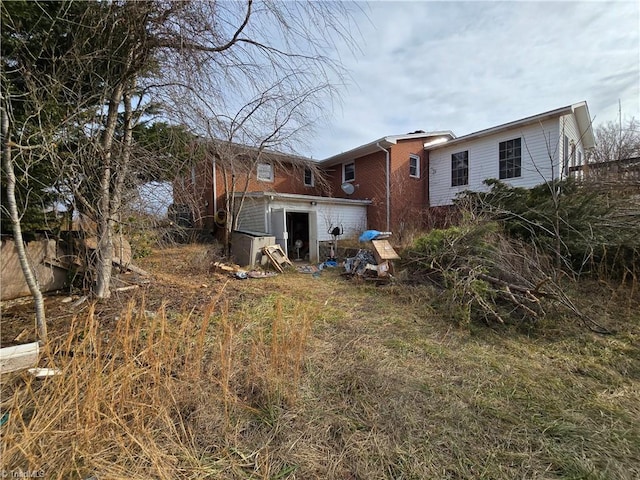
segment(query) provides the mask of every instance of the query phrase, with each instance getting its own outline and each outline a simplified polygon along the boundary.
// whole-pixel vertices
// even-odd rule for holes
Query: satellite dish
[[[351,195],[354,193],[355,189],[354,185],[351,183],[346,182],[342,184],[341,183],[341,188],[345,194],[350,195]]]

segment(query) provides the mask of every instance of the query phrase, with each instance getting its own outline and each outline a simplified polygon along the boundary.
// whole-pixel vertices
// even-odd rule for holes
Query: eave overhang
[[[332,156],[320,161],[319,165],[323,167],[328,167],[350,161],[375,153],[381,152],[380,147],[387,149],[398,143],[399,141],[411,139],[426,139],[434,137],[440,137],[447,136],[451,138],[456,138],[452,131],[435,131],[433,132],[426,132],[417,134],[413,134],[386,136],[342,153]]]
[[[594,144],[591,122],[586,102],[582,102],[567,106],[525,118],[468,134],[443,143],[425,147],[426,150],[435,150],[466,142],[472,140],[514,129],[534,124],[538,124],[547,120],[560,117],[571,113],[575,113],[578,125],[583,142],[586,149],[592,148]]]
[[[368,205],[372,204],[372,200],[364,199],[362,200],[320,196],[312,195],[296,194],[282,193],[266,191],[260,191],[258,192],[247,192],[245,197],[257,199],[264,199],[268,201],[279,200],[295,202],[314,202],[318,204],[347,205]],[[242,196],[241,192],[235,194],[236,198]]]

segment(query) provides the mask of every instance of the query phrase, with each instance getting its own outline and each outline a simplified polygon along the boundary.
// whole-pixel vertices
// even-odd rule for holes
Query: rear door
[[[286,227],[286,211],[283,207],[282,209],[271,209],[271,232],[276,238],[276,243],[280,245],[282,249],[288,257],[287,245],[288,235]]]

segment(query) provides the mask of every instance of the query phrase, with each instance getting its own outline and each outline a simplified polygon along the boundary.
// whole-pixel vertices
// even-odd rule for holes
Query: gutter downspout
[[[385,152],[386,158],[386,170],[385,174],[386,186],[386,232],[390,231],[390,154],[389,150],[385,149],[377,141],[376,145],[379,149]]]

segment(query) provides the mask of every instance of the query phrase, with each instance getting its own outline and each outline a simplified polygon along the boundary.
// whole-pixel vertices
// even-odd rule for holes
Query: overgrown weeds
[[[571,295],[579,281],[597,279],[606,285],[621,282],[630,286],[632,297],[637,288],[639,252],[638,197],[627,191],[619,199],[616,191],[565,181],[549,182],[530,189],[512,187],[497,180],[487,180],[487,192],[465,192],[457,201],[461,218],[457,226],[433,230],[418,239],[404,252],[405,264],[417,278],[428,281],[442,289],[437,301],[460,323],[468,324],[475,319],[504,323],[510,319],[531,324],[541,321],[552,311],[557,318],[558,309],[568,312],[590,329],[600,333],[611,333],[607,327],[584,311],[582,299]]]
[[[597,282],[573,285],[571,296],[584,296],[583,308],[619,328],[617,335],[599,336],[568,322],[550,309],[537,328],[529,330],[512,326],[456,328],[450,321],[450,312],[432,299],[441,290],[431,285],[356,285],[344,281],[336,270],[324,269],[319,277],[292,273],[255,281],[228,281],[225,277],[192,278],[196,286],[205,281],[217,290],[204,301],[183,312],[181,299],[169,297],[166,304],[150,313],[151,296],[168,289],[155,285],[121,312],[117,319],[107,319],[101,305],[76,319],[71,332],[53,346],[42,364],[62,369],[62,375],[37,381],[25,374],[2,376],[2,411],[10,414],[2,429],[2,467],[6,472],[44,471],[45,478],[152,479],[419,479],[606,478],[630,480],[640,476],[640,372],[638,296],[631,298],[627,283],[606,289]],[[161,256],[159,268],[166,268],[167,262],[184,263],[194,252],[193,246]],[[154,272],[152,257],[142,266]]]
[[[476,217],[457,226],[443,230],[435,229],[415,241],[414,246],[403,253],[405,266],[411,269],[413,280],[427,281],[441,289],[433,304],[447,313],[458,323],[468,325],[474,320],[503,323],[515,321],[531,326],[545,319],[549,311],[556,317],[566,311],[588,328],[601,333],[610,333],[606,326],[595,320],[582,308],[581,303],[569,294],[575,290],[575,283],[571,277],[556,274],[552,256],[532,245],[504,234],[499,224]]]
[[[242,478],[248,462],[232,455],[235,435],[253,422],[265,421],[266,413],[295,403],[304,358],[308,321],[305,312],[284,310],[281,299],[276,299],[271,309],[256,323],[245,323],[241,317],[231,314],[216,295],[201,315],[168,313],[164,307],[153,313],[146,311],[143,304],[131,302],[121,314],[113,331],[105,335],[92,306],[85,319],[76,318],[67,338],[49,350],[45,363],[60,370],[60,375],[37,381],[26,374],[3,377],[2,412],[9,412],[9,420],[3,428],[2,465],[6,472],[46,472],[46,478],[86,478],[92,475],[108,479]],[[264,452],[259,462],[250,467],[262,477],[263,462]]]
[[[624,181],[611,185],[585,182],[581,183],[570,180],[547,182],[530,189],[510,186],[497,180],[484,181],[489,188],[487,192],[466,192],[457,202],[462,208],[476,215],[496,221],[511,238],[519,239],[535,246],[540,251],[553,257],[555,269],[574,276],[591,276],[606,280],[627,277],[636,281],[640,267],[640,207],[638,186],[625,186]]]

